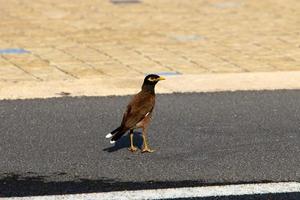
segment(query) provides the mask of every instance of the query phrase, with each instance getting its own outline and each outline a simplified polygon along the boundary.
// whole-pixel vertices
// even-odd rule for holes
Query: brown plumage
[[[155,91],[154,89],[157,82],[161,80],[165,80],[165,78],[154,74],[149,74],[151,75],[146,76],[142,85],[142,89],[139,93],[134,96],[128,105],[123,117],[121,124],[117,129],[106,135],[106,138],[111,138],[110,142],[113,143],[116,141],[130,129],[130,142],[131,144],[129,150],[133,152],[138,149],[133,145],[133,130],[136,128],[143,128],[142,134],[144,143],[143,147],[142,152],[154,152],[148,146],[147,139],[146,134],[147,136],[147,129],[149,125],[154,107],[155,103]]]

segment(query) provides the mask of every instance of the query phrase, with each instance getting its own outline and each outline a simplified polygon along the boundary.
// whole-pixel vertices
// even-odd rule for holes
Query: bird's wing
[[[134,97],[128,105],[123,117],[122,124],[123,127],[128,129],[133,127],[145,117],[148,113],[152,111],[155,103],[155,97],[154,95],[146,94],[140,92],[135,96]]]

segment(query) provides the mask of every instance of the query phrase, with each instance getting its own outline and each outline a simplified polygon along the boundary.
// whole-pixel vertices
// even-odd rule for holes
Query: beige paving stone
[[[91,78],[99,76],[100,77],[104,75],[104,73],[100,70],[92,66],[85,63],[81,63],[76,62],[72,63],[55,63],[56,66],[60,69],[69,74],[77,79],[91,77]]]
[[[239,66],[244,70],[249,72],[250,71],[263,72],[274,71],[278,71],[278,69],[274,68],[276,67],[271,65],[271,64],[264,61],[261,61],[259,58],[247,57],[247,61],[246,62],[244,58],[243,60],[243,56],[239,56],[241,57],[236,57],[231,59],[231,62],[234,63]]]
[[[19,70],[23,70],[34,77],[40,80],[54,80],[65,79],[66,75],[54,67],[50,65],[50,63],[46,61],[32,55],[22,54],[24,55],[7,55],[3,56],[8,62],[17,67],[15,67],[15,69],[20,68]]]
[[[269,63],[267,64],[269,64],[274,67],[278,70],[283,71],[295,71],[300,70],[300,62],[295,59],[292,57],[285,55],[281,55],[283,56],[278,56],[266,57],[263,59]]]
[[[1,49],[5,49],[10,47],[10,44],[0,39],[0,45]]]
[[[153,63],[154,64],[150,63],[146,62],[148,63],[135,64],[131,64],[130,67],[134,69],[135,69],[141,73],[138,74],[150,74],[155,73],[168,72],[172,72],[177,71],[171,67],[157,64]]]
[[[206,53],[200,53],[202,54],[198,54],[195,56],[188,56],[201,66],[205,67],[208,71],[209,72],[214,72],[212,73],[221,72],[231,72],[229,71],[236,72],[242,72],[243,70],[243,69],[230,63],[227,61],[222,60],[222,59],[210,54]]]
[[[76,62],[76,59],[72,56],[64,53],[60,51],[53,48],[52,49],[52,50],[46,53],[47,52],[38,52],[37,54],[42,58],[49,61],[49,62],[58,64],[63,63],[69,63]],[[78,60],[77,62],[79,62]]]
[[[2,80],[15,82],[13,81],[29,81],[34,79],[33,77],[23,71],[19,69],[15,66],[9,63],[3,62],[0,58],[0,79]]]
[[[104,72],[106,74],[104,75],[113,76],[122,76],[126,75],[131,76],[136,76],[141,74],[141,73],[135,70],[133,69],[135,68],[130,68],[129,66],[125,66],[119,63],[115,62],[104,62],[100,63],[91,63],[95,68],[100,70]]]
[[[143,56],[143,55],[136,54],[133,56],[131,56],[113,57],[117,60],[122,63],[129,65],[139,65],[141,66],[146,64],[147,65],[156,65],[158,64],[154,61],[148,58]]]
[[[296,0],[267,0],[263,1],[255,0],[184,0],[144,0],[138,4],[116,5],[109,1],[95,0],[76,0],[72,1],[62,0],[58,3],[48,0],[37,0],[29,2],[18,0],[12,0],[8,1],[0,0],[0,49],[13,48],[22,48],[31,52],[30,54],[14,55],[2,55],[8,62],[0,68],[3,84],[9,84],[9,80],[28,80],[39,82],[60,81],[67,81],[97,79],[101,80],[109,79],[108,83],[114,84],[113,80],[120,76],[127,74],[133,77],[149,73],[166,72],[179,72],[184,75],[193,75],[227,73],[248,73],[299,70],[300,56],[299,46],[300,2]],[[5,72],[7,79],[3,79]]]
[[[63,53],[70,55],[76,59],[76,58],[86,62],[106,62],[110,61],[110,58],[102,53],[90,48],[84,47],[79,48],[76,46],[72,46],[70,47],[60,48]]]

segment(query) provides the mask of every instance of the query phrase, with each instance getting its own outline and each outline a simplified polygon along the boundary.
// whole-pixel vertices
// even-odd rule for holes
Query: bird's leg
[[[150,149],[148,145],[147,138],[147,128],[145,127],[144,126],[142,135],[143,139],[143,146],[142,153],[149,152],[147,153],[151,153],[155,151],[151,149]]]
[[[137,147],[134,146],[133,141],[133,129],[130,129],[130,147],[127,149],[132,152],[133,152],[137,151]]]

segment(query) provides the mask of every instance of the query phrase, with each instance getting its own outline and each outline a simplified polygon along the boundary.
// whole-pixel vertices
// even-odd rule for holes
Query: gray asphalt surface
[[[132,153],[127,150],[129,143],[128,136],[124,136],[114,147],[104,136],[119,125],[124,110],[130,97],[81,97],[73,98],[67,97],[42,100],[16,100],[0,101],[0,196],[21,196],[26,195],[70,193],[165,187],[263,182],[292,181],[300,181],[300,91],[262,91],[260,92],[232,92],[179,94],[157,95],[157,102],[153,119],[149,132],[149,138],[150,146],[157,151],[151,154]],[[141,147],[142,143],[141,137],[137,131],[135,138],[136,144]]]

